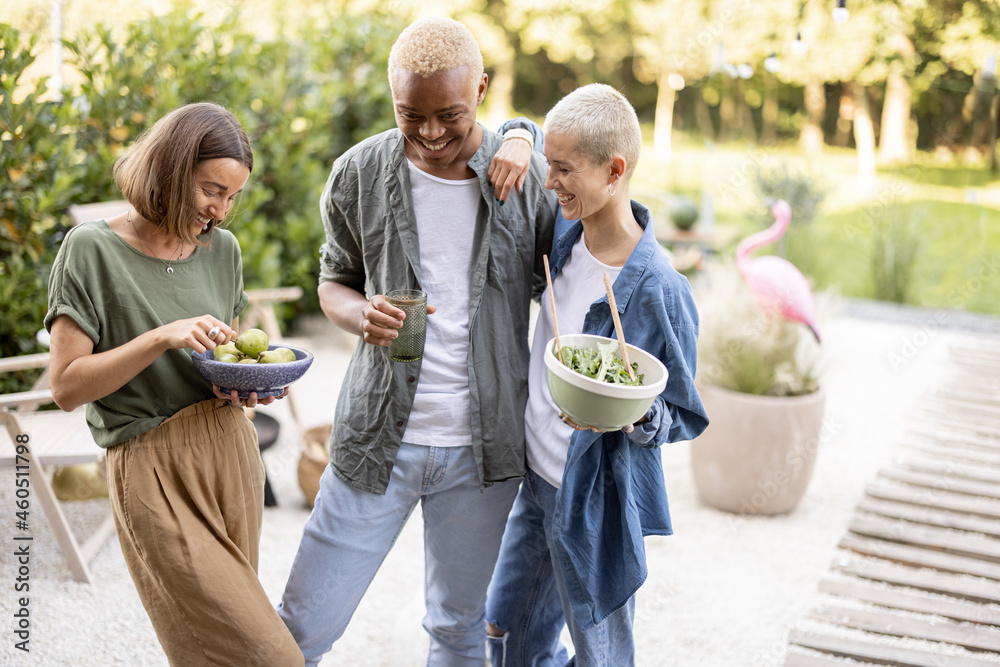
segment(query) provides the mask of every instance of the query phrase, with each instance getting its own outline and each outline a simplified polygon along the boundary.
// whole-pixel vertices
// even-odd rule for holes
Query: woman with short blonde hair
[[[544,357],[547,344],[554,336],[554,317],[549,308],[542,308],[536,322],[528,373],[528,403],[525,412],[527,470],[509,518],[488,593],[487,616],[491,664],[511,667],[572,664],[560,638],[566,627],[573,642],[575,665],[636,665],[633,629],[635,594],[646,578],[644,536],[671,534],[672,530],[658,446],[695,437],[708,425],[707,415],[694,383],[697,358],[698,315],[688,281],[673,268],[657,241],[648,209],[629,197],[629,183],[639,156],[641,130],[631,103],[609,85],[589,84],[567,95],[546,115],[544,138],[534,126],[535,145],[543,148],[548,164],[546,187],[555,192],[560,207],[549,264],[560,333],[616,337],[615,315],[628,342],[659,358],[668,370],[667,385],[644,416],[620,430],[603,432],[578,426],[560,413],[548,390]],[[500,152],[519,153],[512,171],[491,169],[494,187],[519,171],[515,164],[527,162],[529,142],[510,140]],[[612,281],[617,311],[613,315],[604,280]]]

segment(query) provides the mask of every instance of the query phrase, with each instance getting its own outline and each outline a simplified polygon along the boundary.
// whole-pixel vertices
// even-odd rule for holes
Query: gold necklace
[[[182,243],[178,239],[178,254],[176,258],[172,260],[164,260],[149,251],[139,234],[132,218],[132,209],[130,208],[127,213],[127,221],[133,229],[134,234],[142,247],[143,252],[149,256],[159,260],[166,268],[166,273],[169,275],[174,273],[171,263],[179,259],[183,253]]]

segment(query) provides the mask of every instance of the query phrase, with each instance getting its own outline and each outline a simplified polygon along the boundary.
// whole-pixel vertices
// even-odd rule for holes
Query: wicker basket
[[[315,497],[319,489],[320,478],[329,462],[329,440],[333,425],[327,424],[308,429],[303,437],[303,446],[297,468],[299,484],[304,494],[307,504],[311,509],[314,505]]]

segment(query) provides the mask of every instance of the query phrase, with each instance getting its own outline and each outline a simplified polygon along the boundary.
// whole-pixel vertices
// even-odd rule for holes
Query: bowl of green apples
[[[301,378],[312,364],[315,356],[308,351],[291,346],[271,344],[266,333],[259,329],[248,329],[234,340],[202,353],[192,352],[193,363],[202,376],[219,387],[222,393],[228,394],[235,389],[240,398],[247,398],[255,391],[258,399],[281,395],[286,387]]]

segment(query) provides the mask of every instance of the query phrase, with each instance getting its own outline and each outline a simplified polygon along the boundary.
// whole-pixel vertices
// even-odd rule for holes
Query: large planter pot
[[[791,511],[802,498],[812,476],[816,453],[820,442],[826,393],[822,390],[804,396],[780,397],[749,395],[711,386],[698,388],[710,418],[708,429],[691,443],[691,457],[695,484],[701,499],[715,507],[732,513],[773,515]]]

